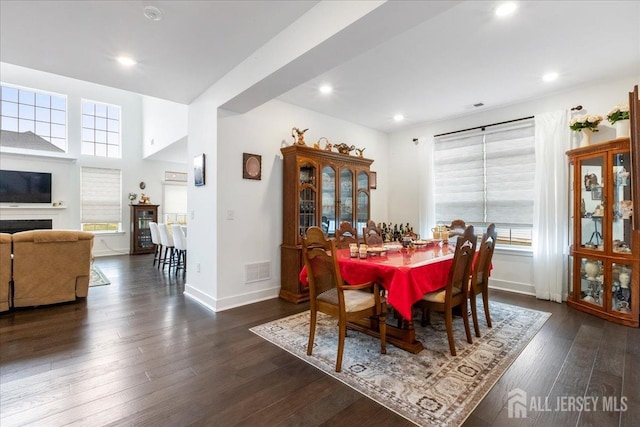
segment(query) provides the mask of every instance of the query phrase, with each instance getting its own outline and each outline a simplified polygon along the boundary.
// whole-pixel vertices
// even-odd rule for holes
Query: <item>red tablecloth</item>
[[[387,300],[404,318],[411,319],[412,305],[426,293],[443,288],[446,284],[456,247],[446,245],[442,247],[430,246],[424,249],[419,249],[408,259],[399,252],[390,252],[385,256],[373,256],[366,259],[350,258],[349,249],[342,249],[337,251],[339,266],[344,281],[353,284],[357,284],[375,281],[381,284],[387,291]],[[299,276],[300,281],[304,286],[308,284],[306,270],[304,266]]]

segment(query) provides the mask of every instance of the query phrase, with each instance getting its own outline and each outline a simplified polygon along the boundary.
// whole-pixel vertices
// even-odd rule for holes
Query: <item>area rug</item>
[[[342,372],[335,373],[337,341],[337,321],[331,317],[319,313],[313,354],[307,357],[306,352],[309,330],[309,315],[308,311],[251,328],[254,333],[300,358],[416,424],[426,426],[444,426],[461,425],[552,314],[495,302],[489,302],[493,328],[487,328],[483,311],[479,313],[482,338],[475,337],[471,321],[472,344],[467,344],[462,319],[454,317],[454,334],[457,356],[451,357],[443,317],[435,312],[431,316],[431,325],[421,327],[419,321],[415,321],[417,337],[425,346],[424,350],[415,355],[388,344],[386,355],[381,355],[379,340],[355,331],[348,331],[344,352]]]
[[[90,280],[89,287],[107,285],[111,284],[109,280],[100,269],[98,266],[92,264],[90,274]]]

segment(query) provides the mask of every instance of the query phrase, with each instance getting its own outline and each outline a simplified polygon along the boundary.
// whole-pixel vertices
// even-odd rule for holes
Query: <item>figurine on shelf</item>
[[[598,181],[597,176],[593,173],[585,175],[584,180],[585,190],[587,191],[591,191],[592,189],[593,188],[598,187]]]
[[[619,202],[620,204],[620,211],[622,219],[629,219],[632,215],[632,201],[630,200],[623,200]]]
[[[331,151],[332,145],[326,137],[320,137],[316,143],[314,143],[314,148],[317,149],[321,149],[320,144],[323,139],[325,142],[325,148],[323,148],[327,151]]]
[[[363,152],[364,152],[366,148],[361,148],[363,149],[356,148],[355,150],[358,155],[358,157],[362,158],[363,156]]]
[[[344,154],[348,154],[355,149],[355,146],[354,145],[348,146],[346,143],[336,144],[335,147],[339,153]]]
[[[628,179],[630,175],[630,173],[623,167],[618,171],[617,176],[617,184],[623,186],[629,185],[628,184]]]
[[[143,192],[140,197],[140,201],[139,204],[151,204],[151,201],[149,196],[146,196]]]
[[[599,204],[599,205],[596,206],[592,216],[597,217],[601,217],[604,215],[604,211],[603,206]]]
[[[292,129],[292,134],[291,134],[294,139],[294,140],[297,145],[301,145],[305,146],[306,144],[304,140],[304,133],[309,129],[300,130],[299,128],[295,127],[293,128]],[[296,138],[297,135],[297,140]]]

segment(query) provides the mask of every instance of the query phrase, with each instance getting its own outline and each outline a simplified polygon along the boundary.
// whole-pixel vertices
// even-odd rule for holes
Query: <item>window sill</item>
[[[512,256],[533,257],[533,251],[532,247],[521,247],[502,245],[496,245],[494,252],[495,253],[503,254]]]
[[[24,158],[24,156],[36,157],[41,158],[53,158],[72,162],[77,161],[77,158],[73,157],[68,153],[62,153],[33,150],[22,149],[10,147],[0,147],[0,152],[5,156],[19,156],[20,158]]]
[[[122,231],[113,232],[109,231],[90,231],[88,232],[92,233],[97,236],[123,236],[127,233],[126,232]]]

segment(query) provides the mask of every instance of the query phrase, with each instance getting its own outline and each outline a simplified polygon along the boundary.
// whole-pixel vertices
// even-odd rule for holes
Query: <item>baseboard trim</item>
[[[531,284],[499,280],[493,279],[489,279],[489,288],[499,290],[511,292],[525,295],[536,296],[535,287]]]
[[[213,312],[219,312],[254,303],[270,299],[277,298],[280,288],[279,286],[255,291],[229,297],[217,299],[185,283],[185,288],[184,295],[189,297],[198,302]]]

